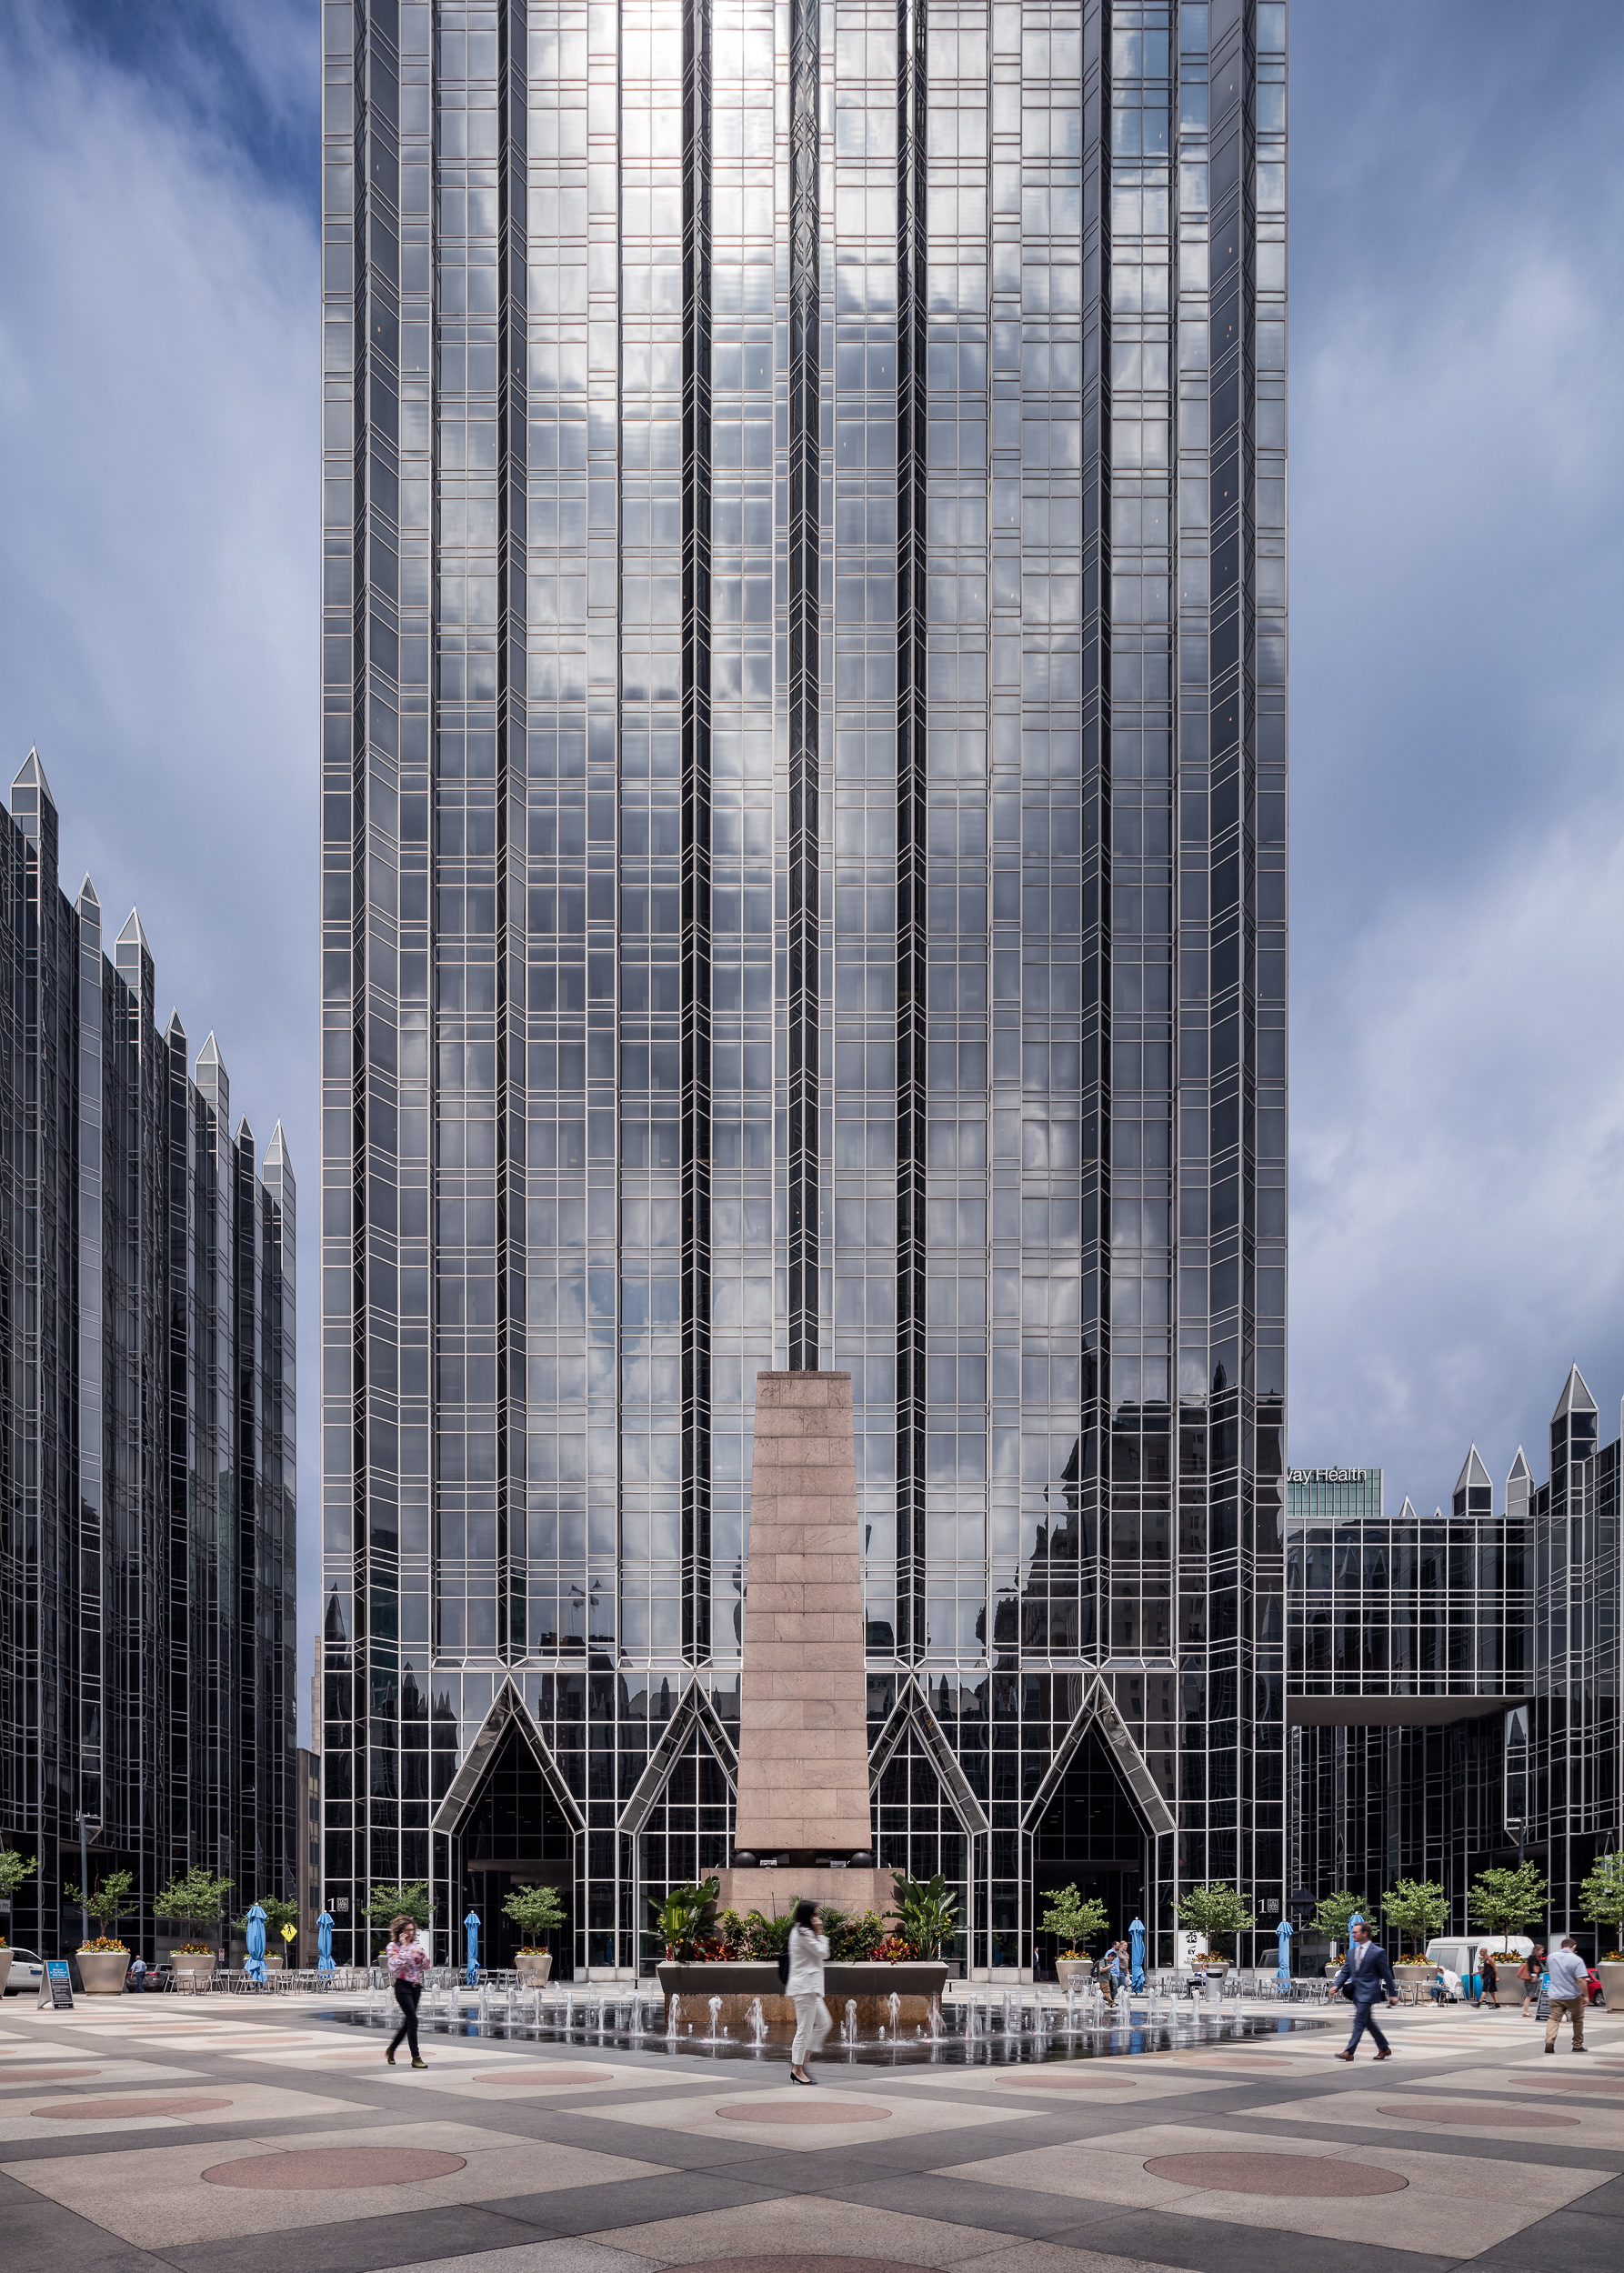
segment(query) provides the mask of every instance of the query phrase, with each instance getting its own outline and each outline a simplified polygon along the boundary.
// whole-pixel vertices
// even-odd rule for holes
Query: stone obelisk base
[[[894,1873],[888,1869],[782,1865],[777,1867],[737,1867],[720,1871],[717,1910],[735,1909],[742,1918],[754,1909],[768,1918],[787,1912],[800,1898],[829,1903],[847,1914],[873,1910],[886,1917],[895,1902]]]

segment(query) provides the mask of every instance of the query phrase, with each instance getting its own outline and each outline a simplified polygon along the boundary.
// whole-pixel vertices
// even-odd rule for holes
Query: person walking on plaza
[[[1479,2004],[1489,2006],[1498,2010],[1498,1973],[1491,1956],[1486,1950],[1480,1953],[1479,1964],[1480,1987]]]
[[[1549,2016],[1546,2028],[1545,2052],[1554,2056],[1561,2016],[1565,2011],[1570,2022],[1573,2052],[1584,2052],[1584,2014],[1588,1992],[1586,1966],[1578,1954],[1575,1938],[1569,1937],[1549,1960]]]
[[[1374,2018],[1373,2008],[1378,1993],[1393,1999],[1396,1987],[1391,1966],[1385,1951],[1371,1939],[1369,1925],[1360,1918],[1352,1927],[1352,1945],[1333,1986],[1334,1992],[1349,1991],[1354,2006],[1353,2028],[1347,2048],[1335,2057],[1352,2062],[1358,2042],[1368,2028],[1377,2046],[1377,2060],[1390,2058],[1392,2050]]]
[[[1527,2018],[1537,2004],[1544,1972],[1545,1958],[1543,1944],[1535,1944],[1531,1951],[1523,1958],[1519,1967],[1519,1979],[1523,1994],[1521,2018]]]
[[[408,2046],[414,2070],[426,2068],[420,2054],[417,2026],[418,2007],[429,1961],[427,1949],[416,1940],[416,1924],[410,1917],[399,1916],[393,1920],[386,1958],[402,2021],[386,2051],[386,2063],[394,2066],[396,2050],[404,2038]]]
[[[829,1955],[829,1942],[821,1930],[821,1918],[816,1904],[805,1899],[797,1904],[788,1940],[788,1971],[785,1990],[794,2004],[797,2017],[790,2075],[792,2084],[810,2085],[815,2081],[807,2071],[807,2061],[819,2052],[833,2023],[823,1996],[824,1968]]]

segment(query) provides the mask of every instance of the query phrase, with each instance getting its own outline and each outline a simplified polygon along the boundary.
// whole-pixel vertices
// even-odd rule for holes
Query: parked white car
[[[10,1995],[28,1991],[37,1994],[45,1976],[45,1963],[35,1952],[14,1946],[11,1950],[12,1960],[6,1983],[5,1994]]]

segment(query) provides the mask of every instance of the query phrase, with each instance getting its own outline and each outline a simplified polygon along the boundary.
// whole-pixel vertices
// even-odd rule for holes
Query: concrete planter
[[[83,1992],[86,1996],[122,1995],[130,1959],[128,1951],[98,1951],[81,1949],[75,1953]]]
[[[216,1953],[212,1950],[202,1952],[190,1952],[175,1949],[172,1954],[172,1967],[175,1976],[191,1975],[194,1988],[206,1987],[211,1979],[216,1965]]]
[[[1055,1961],[1058,1984],[1063,1990],[1081,1989],[1088,1984],[1092,1971],[1091,1961],[1086,1958],[1059,1958]]]
[[[0,1996],[5,1994],[11,1967],[12,1952],[9,1948],[0,1949]]]
[[[516,1955],[516,1964],[521,1986],[525,1988],[540,1988],[549,1981],[554,1955],[548,1951],[520,1951]]]
[[[686,1964],[667,1961],[657,1966],[657,1977],[667,2000],[667,2017],[676,1999],[677,2033],[708,2037],[711,2031],[710,1999],[720,2000],[715,2024],[736,2041],[748,2041],[752,2031],[750,2006],[759,2000],[769,2042],[790,2041],[795,2032],[795,2010],[779,1980],[776,1962]],[[826,1967],[824,1995],[837,2030],[843,2026],[847,2003],[854,2003],[858,2034],[871,2039],[891,2025],[890,1997],[898,1997],[897,2027],[909,2032],[930,2025],[932,2003],[938,2008],[949,1970],[943,1961],[894,1964],[831,1964]]]
[[[1603,1960],[1599,1963],[1596,1969],[1601,1983],[1607,2009],[1613,2013],[1624,2012],[1624,1961]],[[0,1977],[0,1987],[4,1978]]]

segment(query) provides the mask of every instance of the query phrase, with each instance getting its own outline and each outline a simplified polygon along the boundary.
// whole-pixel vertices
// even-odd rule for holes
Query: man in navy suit
[[[1391,1966],[1385,1951],[1372,1940],[1368,1925],[1362,1918],[1353,1925],[1351,1947],[1333,1986],[1338,1993],[1350,1985],[1354,2008],[1353,2028],[1347,2048],[1335,2057],[1351,2062],[1360,2037],[1368,2028],[1378,2047],[1377,2058],[1382,2061],[1391,2057],[1391,2048],[1375,2020],[1373,2008],[1378,1993],[1393,1999],[1396,1987]]]

